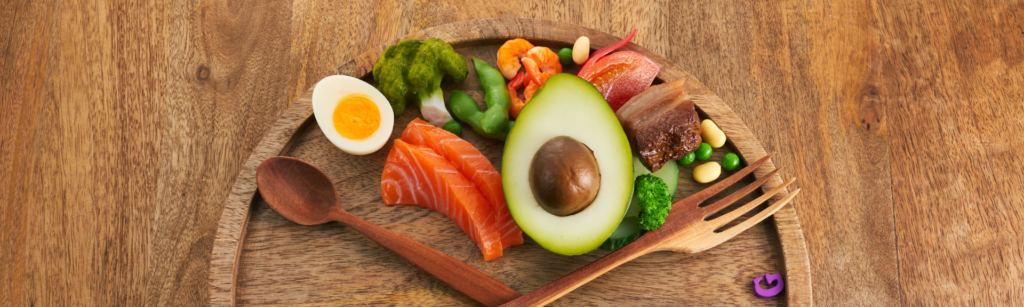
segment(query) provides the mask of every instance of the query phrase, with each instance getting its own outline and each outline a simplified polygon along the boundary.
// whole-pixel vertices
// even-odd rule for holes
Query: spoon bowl
[[[329,216],[333,210],[345,211],[341,208],[338,198],[337,192],[328,176],[315,166],[295,158],[278,156],[267,159],[260,164],[257,170],[256,179],[261,195],[272,209],[288,220],[301,225],[317,225],[330,221]]]

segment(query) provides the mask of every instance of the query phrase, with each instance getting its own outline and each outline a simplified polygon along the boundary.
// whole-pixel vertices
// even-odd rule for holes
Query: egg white
[[[340,149],[350,154],[357,155],[369,154],[377,151],[386,143],[390,136],[394,125],[394,112],[384,95],[371,85],[359,79],[350,76],[334,75],[325,78],[318,82],[314,89],[312,96],[312,106],[316,120],[324,134],[332,143]],[[361,94],[370,98],[378,107],[380,114],[380,124],[377,130],[367,138],[357,140],[344,137],[335,128],[333,118],[334,112],[342,98],[353,94]]]

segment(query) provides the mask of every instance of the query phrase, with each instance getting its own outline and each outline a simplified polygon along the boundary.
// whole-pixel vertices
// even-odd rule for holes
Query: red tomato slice
[[[613,110],[616,110],[631,98],[651,86],[654,79],[660,71],[660,67],[655,63],[641,54],[633,51],[620,51],[601,58],[596,62],[580,71],[578,75],[582,78],[592,83],[602,94]]]

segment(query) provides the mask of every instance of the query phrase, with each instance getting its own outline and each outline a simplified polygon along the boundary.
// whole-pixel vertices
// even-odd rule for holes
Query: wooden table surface
[[[16,0],[0,3],[0,219],[0,305],[197,305],[206,302],[208,269],[216,227],[235,174],[266,129],[297,96],[350,57],[414,31],[458,20],[498,17],[550,19],[597,29],[620,37],[637,27],[636,43],[670,59],[715,91],[748,125],[768,151],[775,151],[784,177],[796,176],[803,191],[796,206],[810,253],[814,301],[818,305],[1020,304],[1024,299],[1024,127],[1024,5],[1017,1],[944,2],[927,0],[893,1],[568,1],[410,1],[381,3],[364,1],[183,1],[174,3],[63,1],[56,3]]]

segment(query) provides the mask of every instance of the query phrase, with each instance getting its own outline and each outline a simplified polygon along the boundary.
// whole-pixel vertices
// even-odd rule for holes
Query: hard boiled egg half
[[[348,153],[356,155],[363,155],[372,153],[380,149],[390,137],[394,123],[394,117],[393,110],[385,97],[373,86],[359,79],[350,76],[334,75],[325,78],[318,82],[314,89],[312,96],[312,105],[316,121],[325,135],[335,146]]]

